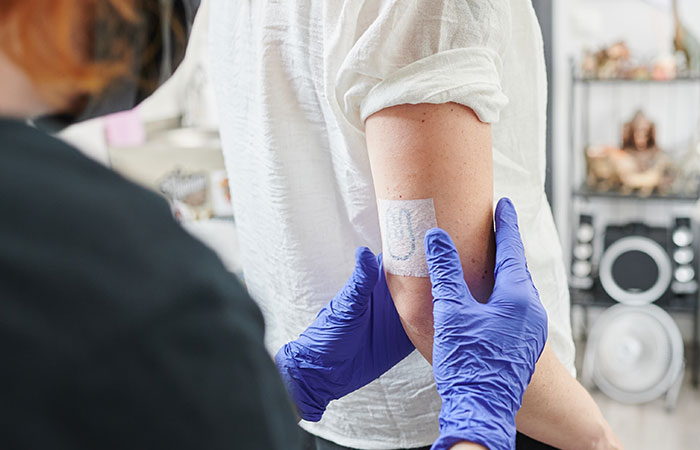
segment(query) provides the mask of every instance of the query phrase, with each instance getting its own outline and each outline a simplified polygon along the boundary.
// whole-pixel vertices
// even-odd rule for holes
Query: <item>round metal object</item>
[[[593,252],[593,246],[589,243],[580,243],[575,246],[573,253],[575,258],[581,260],[587,260],[592,256]]]
[[[592,266],[590,262],[586,261],[575,261],[572,266],[572,271],[573,275],[580,278],[584,278],[590,276],[592,271]]]
[[[684,248],[679,248],[674,251],[673,256],[674,261],[678,264],[681,265],[689,264],[694,258],[694,253],[692,248],[688,247],[682,247]]]
[[[692,243],[693,239],[693,235],[691,229],[687,227],[683,226],[674,230],[672,237],[674,244],[679,247],[684,247],[688,246]]]
[[[674,276],[677,281],[681,283],[686,283],[692,281],[695,277],[695,272],[692,266],[686,265],[678,266],[674,272]]]
[[[656,242],[648,238],[640,236],[629,236],[618,240],[605,250],[600,261],[599,272],[601,285],[610,297],[621,303],[632,305],[641,305],[651,303],[660,298],[667,290],[672,280],[672,265],[669,257],[665,250]],[[630,286],[621,286],[613,271],[628,270],[628,281],[632,280],[640,285]],[[635,266],[645,269],[649,274],[642,275],[635,272]]]
[[[591,224],[587,223],[581,223],[578,228],[576,236],[578,241],[582,243],[588,243],[592,241],[595,233],[594,228]]]
[[[669,315],[656,305],[633,306],[623,305],[615,305],[604,312],[595,323],[591,331],[588,345],[593,345],[593,381],[602,391],[615,400],[626,403],[641,403],[653,400],[668,391],[677,378],[683,367],[683,341],[677,325]]]

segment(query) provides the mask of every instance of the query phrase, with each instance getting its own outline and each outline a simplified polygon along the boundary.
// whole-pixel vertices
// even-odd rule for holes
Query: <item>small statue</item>
[[[597,78],[598,63],[596,54],[589,50],[584,50],[583,59],[581,65],[582,73],[583,77],[588,78]]]
[[[668,81],[676,78],[678,71],[678,65],[675,57],[669,55],[658,57],[654,60],[651,73],[651,79],[658,81]]]
[[[603,191],[618,189],[623,193],[630,194],[636,190],[640,196],[647,196],[656,190],[664,194],[672,183],[671,163],[666,154],[657,147],[656,140],[655,125],[639,110],[630,121],[624,124],[622,132],[622,148],[611,146],[591,146],[586,149],[587,175],[587,184],[596,190]]]
[[[636,164],[630,165],[628,170],[620,174],[622,182],[622,191],[628,193],[637,189],[642,196],[649,196],[655,189],[664,192],[672,181],[670,172],[672,164],[666,154],[657,147],[655,125],[639,110],[634,116],[631,121],[624,124],[622,135],[622,149],[632,157]]]
[[[642,111],[637,111],[631,120],[623,125],[622,136],[622,148],[625,150],[641,153],[651,152],[655,153],[659,151],[656,145],[656,136],[655,125],[646,117]]]
[[[582,75],[586,78],[610,79],[617,78],[623,78],[627,76],[629,71],[630,51],[626,44],[621,41],[600,49],[594,53],[589,50],[585,50],[581,64]]]
[[[673,42],[675,51],[682,54],[686,64],[686,68],[692,76],[700,73],[700,42],[681,21],[678,6],[677,0],[673,0],[673,7],[674,23],[675,29]]]
[[[619,175],[620,168],[625,165],[625,159],[629,159],[628,155],[622,150],[615,146],[603,145],[605,146],[590,146],[586,148],[585,153],[587,169],[587,173],[586,182],[588,186],[595,190],[603,192],[620,189],[622,182]]]
[[[602,49],[596,53],[597,67],[597,77],[602,79],[623,78],[626,69],[626,65],[630,58],[630,50],[622,40],[606,48]]]

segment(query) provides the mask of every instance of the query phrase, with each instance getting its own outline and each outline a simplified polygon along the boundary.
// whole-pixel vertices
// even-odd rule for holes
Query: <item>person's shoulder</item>
[[[121,235],[125,236],[132,230],[128,225],[138,219],[141,224],[156,220],[171,222],[168,204],[161,197],[126,180],[120,175],[85,156],[68,144],[41,131],[20,122],[0,120],[0,193],[0,208],[16,212],[6,217],[20,227],[33,222],[59,229],[63,226],[68,227],[75,233],[81,230],[96,230],[95,225],[101,225],[103,232],[121,224]]]
[[[52,323],[66,335],[107,336],[139,323],[144,324],[166,316],[174,319],[189,311],[193,314],[200,310],[229,311],[248,319],[258,332],[262,334],[262,318],[243,288],[212,251],[188,234],[173,218],[165,200],[82,155],[69,145],[20,123],[9,125],[0,122],[0,238],[0,296],[7,300],[4,307],[15,311],[31,309],[27,316],[50,314]],[[54,305],[61,305],[61,314],[57,312]]]
[[[230,286],[229,276],[214,253],[192,237],[174,220],[167,202],[158,195],[127,180],[118,174],[83,155],[68,144],[19,122],[0,121],[0,213],[4,217],[1,225],[0,246],[16,250],[13,255],[6,251],[0,258],[28,277],[46,275],[46,265],[56,264],[54,273],[64,275],[43,280],[67,288],[83,284],[93,286],[95,296],[137,300],[142,292],[149,291],[151,297],[165,300],[171,290],[196,291],[217,276],[219,282]],[[121,293],[111,293],[106,289],[110,285],[123,289]]]

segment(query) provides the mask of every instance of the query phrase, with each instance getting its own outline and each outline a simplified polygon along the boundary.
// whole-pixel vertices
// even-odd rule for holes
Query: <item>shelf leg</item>
[[[693,387],[697,390],[700,385],[700,350],[699,322],[697,300],[696,301],[696,306],[694,309],[693,332],[692,353],[691,382]]]

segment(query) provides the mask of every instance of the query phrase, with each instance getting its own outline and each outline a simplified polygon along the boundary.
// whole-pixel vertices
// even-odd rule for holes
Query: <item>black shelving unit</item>
[[[593,92],[600,87],[608,90],[641,89],[655,89],[659,86],[663,86],[667,89],[684,89],[686,95],[690,92],[697,97],[697,105],[700,105],[700,76],[691,76],[661,81],[646,79],[599,79],[582,77],[576,70],[572,62],[569,97],[569,170],[568,174],[569,188],[568,216],[570,223],[570,240],[572,249],[576,240],[574,236],[579,214],[584,210],[595,209],[595,205],[603,204],[612,205],[636,205],[635,207],[663,202],[688,206],[698,202],[700,198],[700,192],[662,194],[655,192],[647,196],[642,196],[614,191],[602,192],[589,188],[585,182],[585,164],[581,164],[585,148],[591,143],[590,102]],[[656,303],[669,312],[692,315],[693,333],[688,361],[690,366],[693,386],[697,389],[700,384],[700,326],[698,314],[700,298],[697,294],[676,297],[666,302]],[[592,290],[570,287],[571,303],[583,309],[584,329],[584,339],[589,328],[589,308],[596,307],[606,308],[616,304],[612,300],[598,296]],[[699,239],[695,239],[694,249],[697,256],[693,265],[697,274],[699,269],[700,250]],[[694,224],[696,238],[700,237],[700,224]],[[667,117],[668,123],[674,123],[674,117]],[[682,111],[676,111],[672,114],[682,114]]]

